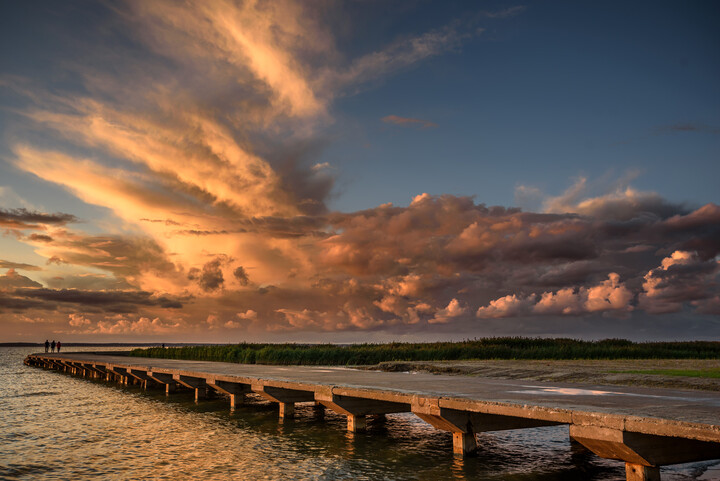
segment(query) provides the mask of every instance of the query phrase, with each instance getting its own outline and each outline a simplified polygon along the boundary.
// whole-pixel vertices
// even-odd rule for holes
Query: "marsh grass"
[[[230,345],[200,345],[179,347],[136,349],[131,352],[131,356],[192,360],[216,361],[255,364],[288,365],[371,365],[389,361],[418,361],[514,359],[519,360],[638,359],[720,359],[720,342],[699,341],[687,342],[660,342],[636,343],[622,339],[609,339],[597,341],[585,341],[563,338],[543,339],[514,337],[473,339],[457,342],[363,344],[342,345],[332,344],[259,344],[245,343]]]

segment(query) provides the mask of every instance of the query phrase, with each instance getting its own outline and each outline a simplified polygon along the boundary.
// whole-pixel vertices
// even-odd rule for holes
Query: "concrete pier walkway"
[[[279,404],[280,417],[292,417],[296,402],[314,402],[319,409],[328,408],[347,416],[349,431],[364,430],[366,416],[400,412],[411,412],[437,428],[452,432],[454,453],[462,457],[478,449],[476,433],[563,424],[569,425],[570,438],[599,456],[626,462],[627,481],[660,480],[659,466],[720,458],[720,392],[693,391],[535,382],[411,373],[365,371],[334,367],[272,366],[144,358],[88,353],[64,353],[60,354],[32,354],[25,359],[25,364],[124,383],[163,386],[168,394],[178,387],[194,389],[197,400],[211,392],[229,396],[231,408],[241,402],[245,394],[254,393]]]

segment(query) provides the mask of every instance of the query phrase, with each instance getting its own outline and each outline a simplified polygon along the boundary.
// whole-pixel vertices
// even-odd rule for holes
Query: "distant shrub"
[[[253,364],[298,365],[371,365],[387,361],[412,361],[514,359],[542,360],[585,359],[720,359],[720,342],[703,341],[681,342],[656,342],[636,343],[622,339],[608,339],[597,341],[585,341],[563,338],[546,339],[514,337],[474,339],[457,342],[363,344],[342,345],[330,344],[251,344],[186,346],[180,347],[136,349],[131,352],[132,356],[176,359],[216,361]]]

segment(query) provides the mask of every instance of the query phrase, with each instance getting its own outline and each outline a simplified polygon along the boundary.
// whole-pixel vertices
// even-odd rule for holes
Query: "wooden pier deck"
[[[534,382],[425,374],[365,371],[333,367],[273,366],[131,357],[93,353],[31,354],[25,360],[26,364],[84,376],[150,387],[164,387],[168,394],[178,387],[193,389],[197,400],[214,392],[227,396],[231,407],[241,403],[245,394],[254,393],[279,404],[279,413],[282,418],[293,416],[295,402],[311,402],[347,416],[349,431],[364,430],[366,416],[410,411],[437,428],[452,433],[454,454],[461,456],[468,455],[478,449],[476,433],[563,424],[568,425],[570,438],[599,456],[625,462],[628,481],[660,480],[659,466],[720,458],[720,392],[694,391]]]

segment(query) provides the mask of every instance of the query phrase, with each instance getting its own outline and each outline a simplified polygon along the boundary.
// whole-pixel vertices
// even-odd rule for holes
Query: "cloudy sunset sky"
[[[155,341],[173,342],[441,340],[503,335],[649,339],[718,339],[720,331],[720,4],[711,1],[661,2],[301,1],[3,1],[0,17],[0,341]]]

